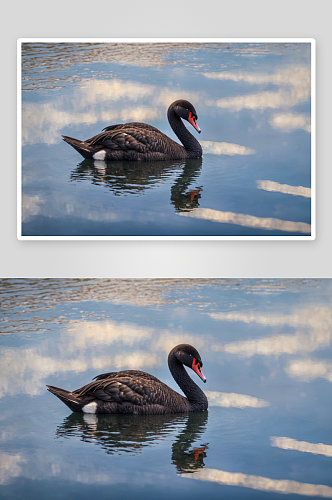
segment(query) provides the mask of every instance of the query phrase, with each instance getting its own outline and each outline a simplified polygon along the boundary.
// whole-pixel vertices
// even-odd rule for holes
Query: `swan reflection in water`
[[[71,172],[70,180],[74,182],[79,182],[85,180],[90,180],[92,184],[107,186],[116,196],[127,195],[143,195],[147,189],[158,187],[159,184],[165,182],[175,173],[181,171],[171,188],[171,202],[177,212],[190,211],[199,206],[199,201],[203,187],[194,184],[200,173],[202,165],[202,158],[195,159],[156,161],[148,162],[144,161],[140,162],[134,161],[107,161],[85,160],[79,163],[75,169]]]
[[[135,455],[143,452],[144,447],[155,445],[159,442],[167,439],[169,435],[178,431],[180,426],[184,428],[178,433],[172,445],[172,454],[171,461],[175,466],[178,473],[184,472],[188,473],[193,472],[204,467],[204,459],[206,455],[207,444],[197,444],[202,438],[205,431],[208,418],[208,411],[201,412],[189,412],[189,414],[145,415],[97,414],[89,414],[73,413],[64,419],[63,423],[56,429],[56,438],[63,438],[79,437],[82,441],[97,444],[108,454],[120,454],[127,453]]]

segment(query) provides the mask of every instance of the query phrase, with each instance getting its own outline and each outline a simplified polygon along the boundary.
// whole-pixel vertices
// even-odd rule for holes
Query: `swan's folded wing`
[[[142,381],[143,379],[145,380],[149,380],[154,381],[160,383],[159,379],[152,375],[147,373],[140,370],[124,370],[126,371],[116,372],[110,372],[102,374],[95,376],[93,380],[113,379],[114,378],[123,379],[123,377],[128,378],[134,378]]]
[[[99,388],[91,393],[96,397],[104,401],[114,402],[114,401],[119,403],[128,402],[132,404],[140,406],[144,404],[144,397],[135,390],[131,388],[130,384],[116,380],[114,380],[103,388]]]
[[[106,131],[101,133],[87,141],[86,142],[90,145],[97,145],[113,150],[134,151],[140,153],[147,153],[149,150],[149,136],[148,131],[144,130],[130,129],[121,129],[123,128]]]
[[[90,383],[78,390],[73,392],[78,396],[90,395],[102,401],[122,403],[127,402],[132,404],[141,406],[150,403],[152,399],[154,403],[158,402],[155,400],[156,394],[152,387],[151,381],[142,381],[135,377],[117,377],[110,380],[108,379],[101,379]]]
[[[151,125],[143,123],[137,122],[129,122],[131,123],[110,125],[110,126],[104,128],[103,131],[111,131],[117,129],[123,129],[136,128],[142,130],[147,130],[156,132],[160,133],[160,131],[156,128]]]

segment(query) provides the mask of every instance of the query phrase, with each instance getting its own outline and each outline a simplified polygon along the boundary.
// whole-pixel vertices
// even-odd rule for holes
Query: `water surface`
[[[155,44],[93,43],[23,43],[22,51],[22,236],[307,236],[311,234],[311,157],[310,90],[311,86],[310,43],[242,43],[159,43]],[[176,99],[186,99],[193,103],[198,113],[198,123],[203,132],[199,135],[188,125],[202,144],[203,156],[201,160],[162,162],[109,162],[86,160],[60,138],[62,134],[81,139],[89,139],[110,124],[138,121],[151,124],[173,139],[178,140],[169,126],[166,115],[168,106]]]
[[[332,498],[331,463],[332,459],[331,404],[332,363],[331,358],[332,280],[1,280],[1,298],[3,315],[1,323],[0,405],[1,411],[0,498],[88,499],[92,495],[101,498],[191,498],[193,494],[207,498],[281,498],[281,494],[291,498]],[[71,413],[65,405],[46,390],[45,383],[72,390],[79,388],[99,373],[135,368],[151,373],[174,389],[179,391],[167,368],[167,355],[172,346],[188,341],[199,350],[204,363],[205,384],[192,372],[193,377],[206,393],[210,403],[208,412],[162,416],[92,415]]]

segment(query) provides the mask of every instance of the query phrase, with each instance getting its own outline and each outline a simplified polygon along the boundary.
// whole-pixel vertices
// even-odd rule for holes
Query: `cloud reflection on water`
[[[20,454],[11,454],[0,452],[0,485],[4,485],[7,484],[14,478],[21,476],[22,472],[22,466],[28,462],[27,458],[23,458]]]
[[[269,123],[273,128],[280,129],[284,132],[289,133],[297,129],[302,129],[309,133],[311,132],[311,120],[310,115],[301,113],[281,113],[273,115]]]
[[[221,155],[227,155],[231,156],[238,155],[250,155],[255,154],[255,150],[251,149],[251,148],[235,144],[223,142],[205,141],[199,141],[203,149],[203,153],[207,153]]]
[[[213,391],[204,391],[207,397],[209,402],[209,406],[214,406],[243,408],[247,407],[260,408],[268,406],[269,404],[268,402],[258,398],[243,394],[230,393]]]
[[[216,351],[226,352],[244,357],[251,357],[257,354],[265,356],[287,354],[294,354],[304,352],[311,352],[315,350],[329,345],[332,338],[332,313],[330,307],[314,307],[296,311],[294,314],[288,315],[279,314],[279,315],[250,312],[218,313],[208,313],[209,316],[216,320],[233,322],[238,321],[246,323],[257,323],[266,326],[280,326],[287,325],[294,328],[302,327],[302,329],[309,329],[308,334],[302,331],[298,331],[293,334],[279,334],[274,336],[224,343],[225,344],[215,343],[211,348]],[[302,365],[297,365],[297,368],[289,369],[290,373],[298,373],[302,369],[304,373],[307,368],[301,368]]]
[[[280,448],[286,450],[294,450],[307,453],[318,454],[323,455],[328,457],[332,457],[332,446],[321,443],[317,444],[311,443],[304,441],[298,441],[294,439],[286,437],[277,437],[273,436],[269,439],[271,439],[271,446]]]
[[[122,369],[135,369],[148,370],[167,363],[167,354],[176,345],[182,343],[194,344],[199,350],[204,344],[204,338],[197,338],[185,332],[174,332],[140,326],[134,323],[107,321],[87,321],[74,324],[70,323],[66,330],[57,339],[51,338],[45,339],[41,346],[28,348],[3,348],[2,353],[2,360],[0,368],[0,396],[24,393],[34,396],[45,392],[45,384],[46,378],[52,375],[59,376],[67,372],[83,373],[90,369],[98,371],[114,371]],[[107,348],[111,349],[111,353],[105,352]]]
[[[215,469],[204,468],[192,474],[182,474],[181,477],[198,480],[214,482],[219,484],[244,487],[256,490],[274,492],[286,494],[295,494],[307,496],[321,496],[327,498],[332,498],[332,488],[328,486],[317,484],[303,483],[290,480],[278,480],[260,476],[229,472]]]
[[[269,230],[277,230],[287,232],[311,233],[311,228],[310,224],[300,222],[286,221],[275,218],[268,218],[258,217],[250,215],[216,210],[202,207],[198,207],[190,212],[185,212],[178,214],[182,216],[200,219],[209,220],[213,222],[233,224],[253,228]]]
[[[294,360],[290,362],[286,370],[289,376],[298,378],[304,381],[308,382],[313,379],[318,378],[324,378],[330,382],[332,382],[332,363],[329,361],[309,359]]]
[[[265,180],[257,180],[257,188],[267,191],[278,192],[285,194],[290,194],[296,196],[302,196],[307,198],[311,198],[311,188],[300,186],[292,186],[285,184],[281,184],[273,181]]]
[[[168,106],[179,97],[198,103],[199,98],[197,93],[179,89],[173,90],[166,88],[161,89],[153,85],[131,81],[126,81],[118,79],[110,80],[85,80],[75,92],[75,96],[67,95],[58,98],[56,102],[23,102],[22,115],[22,145],[42,143],[53,144],[61,142],[61,134],[77,125],[92,125],[100,121],[107,125],[131,121],[146,122],[164,118],[166,126],[166,114]],[[123,100],[121,107],[116,106],[115,102]],[[88,137],[79,137],[84,141]],[[128,104],[138,102],[137,105]]]
[[[156,211],[150,210],[137,210],[129,208],[118,211],[115,208],[106,210],[104,204],[97,199],[92,201],[82,198],[74,204],[70,195],[66,196],[65,194],[60,198],[57,196],[45,196],[44,200],[40,195],[32,195],[24,194],[22,200],[22,207],[23,211],[22,222],[29,222],[33,217],[41,215],[41,216],[51,218],[56,216],[61,217],[65,217],[69,215],[73,215],[80,219],[85,219],[89,221],[108,222],[118,222],[131,221],[134,219],[139,222],[147,223],[156,220]]]
[[[207,78],[221,80],[231,80],[235,82],[245,82],[253,85],[272,84],[281,87],[278,91],[267,91],[251,94],[239,95],[235,97],[224,97],[220,99],[212,99],[205,101],[208,106],[215,106],[236,111],[239,111],[243,109],[260,110],[271,108],[291,107],[301,103],[305,102],[309,99],[311,86],[311,70],[307,67],[295,66],[290,68],[277,70],[274,74],[262,73],[255,73],[236,71],[227,71],[218,73],[208,72],[202,74]]]

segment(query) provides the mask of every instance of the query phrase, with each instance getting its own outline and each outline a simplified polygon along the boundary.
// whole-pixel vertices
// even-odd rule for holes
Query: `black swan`
[[[187,373],[183,365],[193,369],[202,380],[206,381],[201,369],[203,364],[197,350],[189,344],[180,344],[171,350],[168,357],[168,365],[174,379],[187,397],[182,396],[152,375],[138,370],[129,370],[104,374],[94,377],[94,381],[72,392],[47,385],[48,389],[70,408],[73,412],[116,414],[114,413],[129,414],[165,414],[207,410],[208,402],[204,393],[192,380]]]
[[[183,146],[174,141],[154,127],[147,124],[136,122],[124,124],[112,125],[105,128],[103,132],[85,141],[82,141],[65,136],[62,136],[64,141],[68,143],[80,153],[85,159],[106,160],[170,160],[190,158],[198,158],[202,156],[202,149],[200,144],[187,129],[182,122],[181,118],[187,120],[199,133],[201,132],[197,124],[197,114],[193,105],[189,102],[185,100],[177,100],[170,105],[167,113],[169,122],[174,132],[183,144]]]

